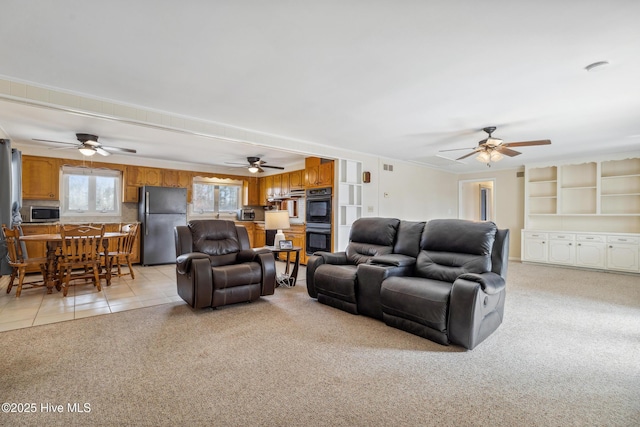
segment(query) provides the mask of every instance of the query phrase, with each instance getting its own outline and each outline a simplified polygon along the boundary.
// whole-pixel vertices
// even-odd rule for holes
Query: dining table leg
[[[58,242],[48,241],[47,244],[47,262],[46,271],[45,284],[47,288],[47,294],[52,294],[53,287],[55,286],[58,291],[61,291],[61,287],[58,275],[57,257],[56,253],[58,248]]]
[[[112,274],[111,273],[112,267],[111,260],[109,256],[109,243],[108,239],[103,239],[103,244],[105,263],[104,262],[105,268],[105,277],[106,285],[109,286],[111,285],[111,278]]]

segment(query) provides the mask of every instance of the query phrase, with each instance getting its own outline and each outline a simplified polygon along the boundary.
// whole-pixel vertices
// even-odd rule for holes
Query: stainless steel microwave
[[[60,217],[60,207],[41,207],[31,206],[29,213],[29,222],[55,222],[59,221]]]

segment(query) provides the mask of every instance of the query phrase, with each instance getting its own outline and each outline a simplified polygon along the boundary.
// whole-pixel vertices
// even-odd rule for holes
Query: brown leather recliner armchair
[[[261,296],[274,294],[276,278],[275,260],[273,254],[267,250],[251,250],[247,230],[242,226],[237,226],[233,221],[215,220],[195,220],[189,222],[187,226],[177,226],[175,230],[177,285],[178,295],[194,308],[214,307],[241,302],[255,301]]]

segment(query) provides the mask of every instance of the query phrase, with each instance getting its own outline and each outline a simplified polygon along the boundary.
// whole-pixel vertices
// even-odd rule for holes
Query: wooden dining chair
[[[8,286],[7,287],[7,293],[10,293],[16,277],[18,278],[18,284],[16,290],[16,297],[20,297],[24,285],[27,285],[26,289],[45,286],[45,282],[47,261],[46,257],[29,258],[19,239],[22,234],[20,227],[9,228],[3,223],[2,230],[8,251],[9,261],[12,270]],[[42,279],[24,283],[26,270],[34,266],[38,267],[42,275]]]
[[[108,253],[111,268],[117,270],[117,276],[121,277],[129,274],[133,280],[135,278],[135,274],[131,260],[133,247],[137,234],[139,223],[133,223],[129,224],[121,224],[119,232],[127,234],[117,240],[117,250]],[[122,267],[125,263],[128,267],[128,272],[122,273]]]
[[[62,226],[60,231],[61,237],[61,254],[58,262],[60,279],[61,283],[64,283],[63,291],[63,295],[67,296],[71,281],[80,279],[91,280],[98,291],[101,291],[100,277],[101,265],[101,252],[103,248],[104,225],[97,227],[81,225],[79,226]]]

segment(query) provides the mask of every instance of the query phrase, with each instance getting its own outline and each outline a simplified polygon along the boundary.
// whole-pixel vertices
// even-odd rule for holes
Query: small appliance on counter
[[[238,220],[243,221],[251,221],[255,220],[255,213],[254,209],[250,208],[243,208],[238,210]]]
[[[29,222],[35,223],[40,222],[56,222],[60,220],[60,207],[45,207],[31,206],[29,210]]]

